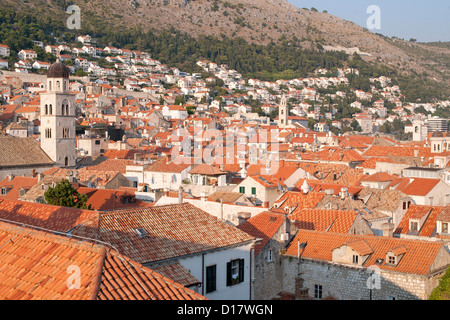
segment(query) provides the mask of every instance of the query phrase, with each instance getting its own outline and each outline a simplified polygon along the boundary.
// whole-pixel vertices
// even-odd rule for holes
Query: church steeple
[[[52,64],[48,70],[47,77],[47,92],[40,95],[41,101],[40,109],[41,113],[41,125],[40,129],[41,147],[49,156],[54,161],[59,165],[65,167],[70,167],[75,166],[76,151],[75,142],[75,96],[69,93],[69,69],[62,63],[58,61]]]
[[[49,67],[47,74],[47,92],[68,92],[69,86],[69,77],[70,73],[67,67],[57,59],[57,61]]]
[[[280,103],[279,108],[278,126],[282,128],[287,126],[288,124],[288,113],[289,113],[287,105],[287,99],[285,95],[282,95]]]

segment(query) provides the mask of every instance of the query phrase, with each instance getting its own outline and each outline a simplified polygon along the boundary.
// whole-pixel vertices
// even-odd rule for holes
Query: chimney
[[[36,174],[36,169],[31,169],[31,177],[34,177]]]
[[[307,183],[306,179],[305,179],[301,187],[301,189],[303,193],[303,194],[307,194],[308,193],[310,189],[308,184]]]
[[[414,152],[414,157],[417,158],[419,157],[419,150],[415,149]]]
[[[308,299],[308,293],[309,289],[307,288],[303,288],[303,284],[304,280],[303,278],[295,278],[295,296],[300,300],[304,300]]]
[[[14,178],[14,174],[9,174],[8,177],[8,181],[12,181]]]
[[[44,175],[42,173],[38,173],[37,175],[38,179],[38,183],[39,182],[43,179]]]
[[[265,201],[267,202],[263,202],[263,207],[265,208],[269,208],[269,202]]]
[[[169,153],[166,157],[166,163],[170,163],[171,161],[171,156]]]
[[[341,187],[341,194],[340,192],[341,196],[341,199],[345,199],[347,196],[347,194],[348,188],[343,187],[342,189]]]
[[[181,186],[179,187],[178,196],[178,204],[182,204],[183,202],[183,190]]]
[[[202,192],[201,195],[201,201],[206,201],[207,199],[206,192]]]
[[[382,223],[382,228],[384,238],[385,237],[393,237],[394,229],[394,224],[392,223],[384,223],[383,225]]]

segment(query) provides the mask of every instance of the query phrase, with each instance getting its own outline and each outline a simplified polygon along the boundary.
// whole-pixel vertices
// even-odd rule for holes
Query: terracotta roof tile
[[[18,138],[10,136],[7,136],[0,134],[0,167],[11,167],[27,165],[46,165],[50,166],[55,164],[40,147],[39,143],[31,137],[25,138]]]
[[[0,196],[0,198],[4,198],[12,200],[18,200],[21,195],[20,196],[20,192],[22,189],[24,193],[25,192],[31,189],[38,181],[38,179],[34,177],[30,177],[14,176],[12,180],[10,182],[7,176],[3,181],[0,181],[0,188],[9,186],[12,187],[8,191],[6,195],[2,196]]]
[[[246,242],[253,240],[251,236],[230,225],[224,223],[216,218],[188,203],[182,204],[146,207],[105,212],[101,214],[100,239],[114,245],[118,250],[139,263],[147,263],[223,247]],[[141,237],[134,229],[142,228],[147,232],[148,236]],[[84,229],[79,228],[72,234],[77,235],[83,235]]]
[[[184,267],[179,263],[173,263],[168,265],[152,268],[152,270],[161,274],[170,279],[187,287],[200,283],[200,281],[195,277]]]
[[[237,228],[253,236],[253,237],[263,239],[259,244],[255,246],[255,257],[265,247],[268,242],[277,232],[285,221],[286,219],[286,215],[267,211],[254,216],[242,223],[237,226]]]
[[[392,250],[396,250],[401,246],[405,246],[406,252],[396,267],[385,263],[376,264],[382,271],[390,271],[402,273],[422,275],[427,275],[433,272],[433,264],[439,252],[448,253],[441,242],[410,240],[390,237],[386,237],[365,235],[355,235],[305,230],[300,230],[287,249],[286,255],[297,257],[298,252],[297,243],[308,243],[302,254],[303,258],[332,262],[332,253],[334,249],[355,241],[364,240],[373,251],[363,265],[367,267],[374,265],[378,259],[386,260],[386,253]]]
[[[399,223],[395,231],[395,234],[403,234],[405,235],[410,233],[410,219],[420,220],[425,218],[425,220],[418,231],[416,235],[423,237],[432,237],[435,233],[437,219],[441,213],[449,210],[448,207],[432,206],[427,206],[411,204]]]
[[[133,299],[154,300],[171,299],[169,300],[204,299],[204,297],[164,276],[131,260],[104,246],[68,238],[5,223],[0,221],[0,238],[2,242],[0,249],[0,299],[5,300],[39,299],[46,300],[100,300],[111,299],[124,300]],[[77,274],[71,273],[71,267],[78,268],[80,276],[78,284],[75,276],[71,282],[70,276]],[[71,283],[79,287],[70,288]]]
[[[62,232],[67,232],[79,224],[91,217],[98,216],[98,213],[95,211],[64,207],[49,205],[24,201],[0,199],[0,218],[8,220],[35,226],[41,228]]]
[[[406,194],[412,195],[425,196],[442,180],[438,179],[413,178],[415,179],[407,185],[404,189],[400,190]],[[397,190],[399,189],[397,186]]]
[[[288,217],[299,229],[303,229],[321,231],[335,232],[344,234],[349,232],[359,213],[357,211],[345,210],[312,209],[304,209],[300,210],[296,210],[290,215]]]
[[[284,211],[284,207],[295,208],[295,210],[299,210],[307,208],[315,208],[319,202],[323,199],[325,193],[313,192],[308,192],[306,195],[301,192],[288,191],[284,193],[281,197],[274,202],[274,206]]]
[[[359,239],[357,240],[353,240],[345,244],[347,245],[355,251],[361,255],[367,255],[373,253],[373,250],[367,242],[363,239]]]

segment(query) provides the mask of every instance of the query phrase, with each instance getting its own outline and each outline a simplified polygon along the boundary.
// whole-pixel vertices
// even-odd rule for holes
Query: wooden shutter
[[[244,280],[244,261],[245,261],[244,259],[240,259],[239,262],[239,282],[243,282]]]
[[[214,265],[206,268],[206,274],[207,278],[206,281],[206,293],[216,291],[216,265]]]
[[[227,263],[227,267],[226,284],[227,286],[231,286],[231,267],[232,263],[230,262]]]

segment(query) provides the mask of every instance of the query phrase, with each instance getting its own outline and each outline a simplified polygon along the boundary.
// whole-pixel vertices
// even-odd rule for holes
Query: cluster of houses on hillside
[[[239,119],[259,121],[267,121],[267,117],[275,113],[282,93],[288,98],[290,116],[306,123],[313,120],[314,126],[310,128],[318,132],[342,132],[355,130],[349,126],[353,121],[357,122],[360,132],[367,134],[374,134],[380,126],[399,120],[405,124],[405,133],[413,133],[417,125],[424,128],[419,135],[413,135],[413,141],[423,141],[427,132],[433,131],[432,114],[441,108],[450,107],[450,101],[441,101],[433,103],[406,102],[399,85],[393,85],[391,78],[384,76],[370,78],[370,91],[366,91],[349,88],[348,75],[358,75],[359,71],[353,68],[330,70],[318,68],[310,77],[287,80],[267,81],[256,79],[247,79],[237,71],[204,59],[197,61],[197,65],[204,73],[188,73],[162,63],[146,52],[108,46],[100,49],[90,35],[77,37],[77,45],[60,44],[56,45],[37,43],[45,51],[66,64],[72,74],[79,70],[88,76],[75,80],[71,91],[82,91],[78,96],[79,100],[89,101],[87,94],[102,94],[110,98],[116,98],[120,95],[130,95],[141,99],[141,106],[150,101],[174,104],[176,97],[184,97],[185,104],[190,105],[200,111],[215,113],[220,109]],[[17,52],[18,61],[9,66],[7,61],[0,60],[0,67],[19,73],[31,74],[46,72],[51,64],[37,60],[37,53],[31,49],[24,49]],[[355,111],[350,118],[337,118],[338,109],[336,104],[329,101],[352,98],[350,105]],[[217,81],[221,81],[221,85],[228,93],[217,96],[213,88],[217,85]],[[9,47],[0,44],[0,55],[6,57],[10,55]],[[0,98],[8,102],[12,93],[3,91]],[[260,109],[256,110],[248,103],[253,100],[259,101]],[[42,87],[42,82],[34,81],[38,87]],[[103,88],[88,89],[92,85]],[[446,119],[438,119],[447,123]]]
[[[256,113],[246,105],[246,95],[231,94],[209,103],[208,99],[175,104],[178,96],[190,96],[182,89],[208,88],[207,82],[219,79],[227,85],[242,82],[242,77],[235,71],[202,60],[199,65],[213,75],[208,79],[174,72],[152,77],[126,77],[122,87],[114,85],[105,78],[95,80],[73,77],[71,69],[60,60],[49,66],[46,75],[2,73],[0,116],[0,236],[5,241],[0,247],[0,261],[9,267],[0,276],[0,284],[9,290],[0,291],[0,299],[125,299],[300,300],[317,299],[394,300],[427,299],[450,265],[450,149],[446,124],[430,117],[426,125],[413,122],[414,141],[403,142],[384,136],[355,134],[335,135],[323,124],[310,128],[300,109],[289,109],[290,91],[275,92],[301,82],[307,86],[319,86],[315,78],[272,83],[254,81],[243,85],[267,91],[273,99],[261,100],[268,113],[276,112],[276,119]],[[86,209],[48,204],[48,192],[66,180],[80,194],[87,195]],[[77,266],[86,277],[74,287],[66,285],[66,266]],[[160,95],[138,90],[151,84],[174,83]],[[378,78],[382,88],[388,88],[389,79]],[[301,89],[305,106],[310,93]],[[347,72],[356,70],[341,70],[336,82]]]

